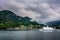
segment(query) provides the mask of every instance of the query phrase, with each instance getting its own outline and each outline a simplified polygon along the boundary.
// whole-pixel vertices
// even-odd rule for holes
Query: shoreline
[[[40,29],[0,29],[0,31],[38,31]],[[60,29],[56,29],[54,30],[59,30],[60,32]]]
[[[38,31],[40,29],[1,29],[0,31]]]

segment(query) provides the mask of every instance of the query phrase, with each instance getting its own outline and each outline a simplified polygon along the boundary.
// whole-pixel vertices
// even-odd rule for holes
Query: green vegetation
[[[4,11],[0,11],[0,29],[3,29],[14,28],[27,29],[32,29],[41,28],[45,25],[41,24],[39,24],[35,21],[29,21],[32,20],[31,18],[27,17],[22,17],[18,16],[12,12],[7,10],[2,10]]]
[[[36,21],[32,21],[31,22],[32,18],[26,17],[17,16],[16,14],[12,12],[7,10],[2,10],[4,11],[0,11],[0,29],[8,29],[13,28],[13,29],[17,28],[22,29],[39,29],[45,26],[45,25],[37,23]],[[52,25],[48,25],[51,27],[58,29],[60,29],[60,25],[54,25],[56,24]],[[58,22],[58,24],[59,24],[59,23]]]
[[[51,27],[58,29],[60,29],[60,20],[56,20],[54,21],[48,22],[47,24]]]
[[[53,28],[60,29],[60,25],[48,25]]]

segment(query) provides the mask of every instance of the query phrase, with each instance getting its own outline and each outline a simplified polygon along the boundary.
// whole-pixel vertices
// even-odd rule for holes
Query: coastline
[[[39,29],[0,29],[0,31],[39,31]],[[53,29],[56,30],[60,31],[60,29]],[[42,28],[41,27],[41,29],[42,29]]]
[[[0,31],[38,31],[40,29],[1,29]]]

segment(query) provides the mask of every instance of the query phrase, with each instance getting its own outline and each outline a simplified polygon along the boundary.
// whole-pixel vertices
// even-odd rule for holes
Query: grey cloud
[[[17,14],[15,15],[23,16],[27,16],[32,18],[38,22],[44,23],[57,20],[60,20],[59,18],[60,18],[59,14],[60,15],[59,9],[60,11],[59,7],[60,9],[60,5],[58,4],[60,4],[60,0],[0,0],[0,10],[9,10],[14,12],[15,13]],[[38,19],[38,20],[37,21],[37,19]]]

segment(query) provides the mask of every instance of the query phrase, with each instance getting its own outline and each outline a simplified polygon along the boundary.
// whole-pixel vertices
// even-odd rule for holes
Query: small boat
[[[54,29],[48,26],[46,27],[41,28],[43,29],[39,29],[39,31],[48,32],[52,32]]]

